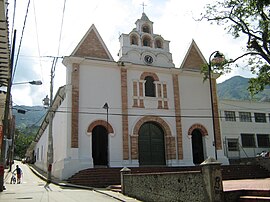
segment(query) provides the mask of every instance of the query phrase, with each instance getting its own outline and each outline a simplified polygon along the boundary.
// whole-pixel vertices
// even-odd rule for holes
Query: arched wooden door
[[[204,155],[203,140],[202,135],[200,131],[201,130],[196,129],[192,131],[192,145],[193,159],[193,163],[195,164],[199,164],[203,162],[204,160]]]
[[[146,122],[140,127],[139,132],[139,139],[138,143],[139,151],[139,162],[140,166],[146,166],[157,165],[155,166],[162,165],[166,165],[165,154],[164,133],[163,131],[156,123],[152,122]]]
[[[108,166],[108,136],[107,129],[104,127],[99,125],[94,128],[92,132],[92,155],[94,166]]]

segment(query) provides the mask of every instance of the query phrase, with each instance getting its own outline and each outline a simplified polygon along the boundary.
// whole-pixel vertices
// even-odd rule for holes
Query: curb
[[[66,187],[80,188],[81,189],[92,190],[99,193],[106,195],[120,201],[124,202],[127,201],[120,198],[104,192],[99,189],[97,189],[93,187],[84,186],[80,185],[70,184],[71,183],[57,182],[56,180],[52,179],[51,182],[52,183],[59,186]],[[36,170],[36,169],[31,166],[27,164],[27,165],[33,173],[43,180],[46,181],[47,181],[47,178]]]

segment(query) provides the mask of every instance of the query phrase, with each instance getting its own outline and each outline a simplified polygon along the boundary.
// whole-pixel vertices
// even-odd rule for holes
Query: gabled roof
[[[202,66],[207,63],[207,62],[201,52],[194,40],[192,40],[191,44],[180,67],[180,68],[184,69],[188,69],[201,70]]]
[[[109,51],[101,37],[93,23],[93,25],[89,28],[89,29],[72,53],[71,56],[83,57],[87,57],[100,59],[114,61]]]

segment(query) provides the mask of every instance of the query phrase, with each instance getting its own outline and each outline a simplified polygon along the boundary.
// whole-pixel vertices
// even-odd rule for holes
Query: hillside
[[[15,120],[16,128],[19,129],[23,129],[27,127],[35,126],[39,126],[43,120],[46,110],[43,106],[21,106],[15,105],[17,106],[13,106],[12,112],[15,116]],[[25,111],[25,113],[21,113],[24,111]]]
[[[250,78],[246,78],[239,76],[235,76],[217,85],[217,91],[219,99],[223,99],[240,100],[250,100],[251,98],[251,97],[247,89],[249,85],[248,83],[249,79]],[[259,93],[252,98],[253,100],[260,100],[264,98],[270,98],[270,87],[268,86],[264,91]]]

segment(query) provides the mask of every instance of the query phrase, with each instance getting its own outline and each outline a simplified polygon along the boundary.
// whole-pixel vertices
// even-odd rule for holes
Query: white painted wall
[[[229,151],[225,150],[226,154],[231,158],[238,158],[253,157],[257,155],[257,153],[261,153],[263,151],[270,151],[270,148],[264,148],[258,147],[257,141],[256,134],[270,134],[270,124],[269,120],[270,108],[270,102],[263,102],[243,101],[223,100],[219,100],[219,106],[221,119],[221,123],[223,142],[227,138],[238,138],[240,145],[240,152]],[[255,135],[255,142],[256,146],[251,148],[243,147],[242,149],[241,133],[250,133]],[[239,117],[239,112],[251,112],[252,122],[240,122]],[[261,123],[255,122],[254,113],[266,113],[266,123]],[[235,111],[236,118],[235,122],[225,120],[225,115],[224,111]]]

